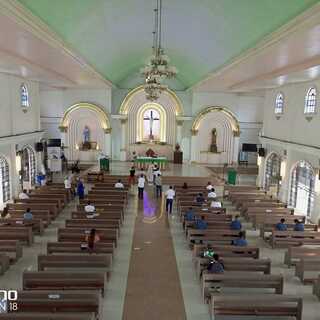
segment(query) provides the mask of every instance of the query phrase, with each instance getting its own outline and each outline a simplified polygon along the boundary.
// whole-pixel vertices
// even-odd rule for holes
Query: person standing
[[[155,178],[155,181],[156,195],[157,198],[162,196],[162,178],[160,173],[159,172]]]
[[[174,192],[172,185],[171,187],[170,185],[169,190],[166,191],[166,212],[171,214],[172,212],[173,201],[175,196],[175,190]]]
[[[132,166],[129,172],[129,179],[128,183],[129,181],[129,186],[134,185],[135,183],[135,168],[136,167]]]
[[[144,188],[145,184],[145,178],[143,174],[142,173],[138,179],[138,197],[139,199],[143,199]]]
[[[79,179],[77,185],[77,194],[79,197],[79,199],[84,199],[84,192],[85,188],[83,182],[82,183],[81,179]]]

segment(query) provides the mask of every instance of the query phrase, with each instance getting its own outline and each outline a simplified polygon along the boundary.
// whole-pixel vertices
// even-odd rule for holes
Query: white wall
[[[19,150],[24,146],[29,144],[32,148],[41,138],[42,134],[40,131],[40,115],[39,92],[39,84],[36,82],[5,74],[0,74],[0,112],[1,116],[0,121],[0,155],[4,156],[9,161],[12,195],[16,195],[19,188],[18,181],[19,183],[16,167],[16,149]],[[23,83],[28,87],[29,99],[31,105],[26,113],[23,112],[21,107],[20,92],[20,88]]]
[[[280,190],[280,197],[283,201],[287,201],[289,197],[290,187],[290,175],[293,167],[298,161],[303,160],[307,161],[312,165],[316,172],[318,172],[320,165],[319,161],[320,157],[320,150],[319,131],[320,119],[319,112],[315,115],[311,121],[306,120],[303,113],[305,96],[307,91],[310,86],[315,86],[320,88],[320,81],[313,82],[287,85],[277,89],[267,91],[264,106],[264,116],[262,133],[265,138],[261,138],[268,154],[273,151],[277,152],[281,155],[288,153],[284,158],[286,166],[285,173]],[[284,113],[278,121],[274,112],[274,104],[276,96],[280,91],[284,94],[285,100]],[[317,190],[315,197],[314,207],[311,214],[311,219],[317,223],[320,216],[320,190]],[[265,164],[263,160],[259,174],[259,179],[260,185],[262,184],[265,170]],[[319,181],[317,176],[316,180],[319,185]]]

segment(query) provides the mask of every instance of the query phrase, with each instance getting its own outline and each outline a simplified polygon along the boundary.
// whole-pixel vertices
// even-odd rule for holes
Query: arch
[[[305,97],[305,103],[304,110],[304,114],[312,114],[316,112],[317,102],[317,90],[315,86],[309,88]]]
[[[62,131],[67,131],[68,126],[69,127],[71,115],[74,111],[76,111],[80,109],[88,109],[96,113],[100,122],[102,129],[106,132],[104,133],[108,133],[111,131],[111,127],[108,115],[107,114],[103,109],[94,104],[89,103],[85,102],[81,102],[71,106],[66,110],[63,117],[59,127]]]
[[[22,164],[21,168],[23,169],[24,175],[23,177],[24,181],[29,181],[33,186],[36,182],[36,159],[35,152],[34,148],[30,145],[24,145],[22,149],[22,159],[21,157]],[[25,164],[27,166],[27,170],[25,173]],[[26,157],[25,159],[23,158]]]
[[[142,91],[144,94],[144,90],[143,86],[138,86],[138,87],[130,91],[123,100],[119,109],[119,114],[126,115],[128,114],[130,107],[130,103],[134,98],[137,95],[141,94]],[[163,95],[167,95],[174,104],[175,108],[175,112],[176,116],[182,116],[184,113],[183,106],[180,100],[177,96],[172,90],[168,89],[167,89],[161,94]]]
[[[192,129],[191,129],[193,134],[197,134],[197,132],[199,128],[201,122],[208,113],[215,112],[220,112],[227,116],[229,118],[232,128],[232,130],[235,136],[239,136],[240,134],[240,128],[239,123],[236,117],[231,111],[224,107],[216,106],[211,106],[207,107],[198,113],[192,125]]]
[[[314,196],[315,180],[316,174],[314,169],[311,164],[307,161],[303,160],[298,160],[292,167],[290,173],[289,203],[292,206],[297,209],[298,212],[309,216],[311,212],[313,206]]]
[[[276,152],[275,151],[271,151],[267,156],[265,162],[264,183],[264,188],[268,190],[271,185],[276,185],[278,189],[279,187],[280,180],[281,162],[282,160],[280,155]]]
[[[274,112],[276,114],[283,114],[284,112],[284,94],[281,92],[279,92],[276,97],[275,101]]]
[[[10,172],[10,168],[8,159],[4,156],[0,154],[0,203],[4,203],[11,199],[11,189]]]
[[[28,90],[27,86],[23,83],[20,88],[20,93],[21,105],[23,108],[27,108],[30,107],[29,96]]]

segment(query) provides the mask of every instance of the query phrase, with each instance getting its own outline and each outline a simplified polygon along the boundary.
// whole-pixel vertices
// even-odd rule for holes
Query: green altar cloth
[[[154,163],[158,164],[158,166],[162,169],[164,169],[166,166],[168,162],[167,158],[165,157],[155,157],[157,158],[149,157],[138,157],[133,161],[140,167],[147,167],[149,164]]]

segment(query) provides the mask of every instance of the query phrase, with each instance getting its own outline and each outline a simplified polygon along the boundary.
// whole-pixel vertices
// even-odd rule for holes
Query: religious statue
[[[211,137],[210,152],[215,153],[219,152],[217,150],[217,131],[214,127],[211,132]]]
[[[144,120],[148,120],[149,122],[149,138],[148,136],[149,141],[153,141],[154,139],[154,134],[153,129],[154,123],[155,121],[159,121],[160,119],[156,117],[153,110],[151,110],[146,112],[150,113],[149,115],[145,115],[144,118]]]
[[[90,130],[87,125],[86,127],[85,125],[83,132],[83,143],[88,143],[90,139]]]

